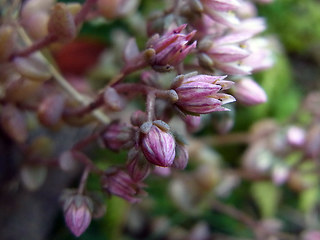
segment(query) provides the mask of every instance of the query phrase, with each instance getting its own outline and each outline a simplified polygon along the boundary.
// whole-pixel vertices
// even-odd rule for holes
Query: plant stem
[[[147,94],[146,105],[147,121],[152,121],[154,117],[155,100],[156,96],[155,96],[154,92],[150,92]]]
[[[52,34],[48,34],[48,35],[24,49],[21,50],[14,54],[10,57],[10,60],[12,60],[16,57],[26,57],[35,52],[49,45],[57,40],[57,38],[56,36]]]
[[[74,20],[76,25],[78,25],[82,23],[82,22],[86,20],[86,17],[91,10],[94,4],[96,4],[97,0],[86,0],[84,4],[83,4],[81,9],[79,13],[75,16]]]
[[[87,98],[83,96],[72,87],[64,78],[60,73],[48,60],[40,51],[39,54],[40,56],[47,65],[50,73],[52,74],[54,78],[61,87],[67,92],[76,100],[83,105],[86,105],[91,101],[87,99]],[[97,110],[92,112],[92,115],[103,124],[107,124],[111,121],[110,120],[103,112]],[[32,45],[32,42],[22,27],[18,27],[18,32],[21,37],[28,46]]]
[[[81,177],[80,182],[77,193],[80,195],[82,195],[85,189],[85,188],[87,181],[90,171],[90,167],[86,166],[83,172]]]

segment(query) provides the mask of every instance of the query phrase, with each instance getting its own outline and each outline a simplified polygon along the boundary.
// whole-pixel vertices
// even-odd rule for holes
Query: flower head
[[[155,70],[162,71],[169,71],[175,66],[182,62],[187,55],[192,49],[196,48],[197,43],[195,40],[192,44],[190,41],[194,36],[196,31],[193,31],[187,35],[180,32],[186,28],[186,24],[179,27],[167,32],[161,37],[157,34],[152,37],[147,44],[147,47],[152,53],[149,60],[151,65]]]
[[[159,166],[166,167],[171,166],[175,157],[175,140],[173,136],[168,131],[168,129],[166,129],[157,122],[167,125],[161,121],[155,121],[152,125],[147,133],[142,133],[143,135],[141,141],[141,149],[143,153],[147,160],[151,163]]]
[[[172,89],[176,91],[179,98],[176,104],[182,111],[187,113],[194,114],[205,114],[210,113],[216,111],[224,111],[229,110],[221,106],[227,103],[235,101],[235,100],[232,96],[227,94],[221,93],[218,91],[230,88],[233,83],[230,81],[222,80],[227,76],[196,75],[192,76],[184,75],[186,76],[178,76],[176,82],[172,85]]]
[[[115,167],[108,169],[108,170],[102,178],[102,185],[103,189],[107,191],[109,193],[120,197],[132,203],[135,203],[140,201],[139,197],[146,194],[142,187],[144,187],[144,184],[140,182],[137,182],[132,179],[129,174],[120,168]]]

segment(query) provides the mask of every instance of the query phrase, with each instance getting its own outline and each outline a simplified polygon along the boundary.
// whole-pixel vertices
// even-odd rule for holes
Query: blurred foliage
[[[319,44],[320,36],[320,16],[319,12],[320,6],[320,2],[316,0],[306,0],[302,1],[290,0],[277,0],[269,5],[264,5],[260,7],[259,12],[261,15],[267,17],[268,27],[268,32],[279,36],[281,41],[289,51],[298,52],[303,52]]]

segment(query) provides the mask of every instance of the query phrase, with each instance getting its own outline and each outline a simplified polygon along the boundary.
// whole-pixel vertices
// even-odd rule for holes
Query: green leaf
[[[278,187],[269,182],[256,182],[258,183],[253,183],[251,187],[251,192],[252,196],[256,203],[260,211],[261,215],[265,218],[269,218],[274,217],[277,211],[277,207],[279,200],[280,196],[280,192]]]

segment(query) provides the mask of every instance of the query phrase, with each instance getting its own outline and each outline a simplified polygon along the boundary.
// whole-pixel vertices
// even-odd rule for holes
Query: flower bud
[[[47,27],[49,19],[49,13],[54,3],[54,0],[28,0],[23,4],[21,14],[21,22],[23,26],[26,30],[30,37],[31,36],[35,40],[43,38],[48,34],[48,30]]]
[[[306,140],[304,146],[305,153],[308,157],[315,158],[319,156],[320,152],[320,125],[318,124],[311,126],[307,133],[306,138]]]
[[[101,180],[103,189],[109,193],[120,197],[132,203],[135,203],[140,201],[140,196],[141,196],[145,195],[145,191],[141,188],[145,186],[141,182],[137,182],[132,179],[128,173],[119,168],[110,168],[104,175]]]
[[[306,139],[306,135],[305,130],[299,127],[295,126],[290,126],[287,131],[286,135],[287,141],[291,146],[296,147],[302,147],[304,144]]]
[[[162,177],[166,177],[170,176],[171,172],[171,169],[168,167],[155,166],[153,170],[153,173],[157,175]]]
[[[172,166],[175,155],[175,140],[173,136],[168,132],[164,130],[158,126],[153,124],[148,132],[142,136],[141,144],[141,148],[147,160],[151,163],[160,166],[165,167]]]
[[[177,169],[185,169],[185,168],[187,165],[189,157],[188,151],[185,145],[179,144],[177,144],[176,147],[176,156],[175,158],[172,166]]]
[[[68,227],[74,235],[78,237],[87,229],[90,224],[92,218],[92,214],[93,204],[90,198],[86,197],[82,195],[75,195],[66,199],[63,206],[64,210],[64,213],[65,221]]]
[[[18,73],[19,73],[24,77],[30,80],[42,82],[47,80],[52,76],[49,72],[48,67],[37,55],[31,55],[33,56],[25,57],[15,57],[13,61],[13,63]]]
[[[24,115],[13,105],[9,104],[2,107],[1,112],[0,122],[3,129],[13,140],[19,143],[22,143],[26,141],[28,133],[27,130],[26,121],[25,123]]]
[[[108,19],[112,19],[122,17],[127,15],[135,11],[140,1],[136,0],[98,0],[97,5],[98,9],[102,16],[103,16]]]
[[[190,77],[186,76],[180,83],[175,82],[172,87],[178,95],[179,99],[175,104],[183,111],[187,113],[194,114],[205,114],[210,113],[216,111],[224,111],[228,110],[221,105],[235,101],[235,99],[230,95],[222,93],[217,93],[221,90],[228,89],[233,84],[232,82],[223,80],[225,76],[196,75]]]
[[[118,151],[124,148],[126,148],[131,147],[134,143],[134,137],[135,135],[133,129],[126,124],[115,121],[115,122],[111,123],[101,136],[102,141],[105,147],[106,147],[114,151]]]
[[[146,113],[140,110],[138,110],[134,112],[131,116],[130,120],[132,125],[140,127],[145,121],[146,123],[147,117]]]
[[[57,95],[52,95],[45,98],[40,105],[38,109],[38,118],[41,123],[45,126],[53,126],[57,124],[60,120],[63,113],[65,102],[65,100],[63,96],[56,94]]]
[[[150,171],[150,164],[144,157],[140,150],[134,147],[133,148],[129,150],[127,160],[127,166],[128,172],[132,179],[133,180],[137,182],[143,180],[149,175]]]
[[[195,31],[192,32],[186,35],[181,33],[186,26],[187,25],[181,25],[181,26],[165,33],[162,37],[156,34],[147,42],[146,58],[149,62],[153,69],[157,71],[169,71],[175,66],[182,62],[189,52],[196,47],[197,42],[195,41],[190,45],[190,41],[193,37],[195,35]]]
[[[48,24],[48,31],[51,35],[52,34],[58,38],[58,41],[63,42],[67,42],[71,41],[75,38],[77,31],[73,16],[70,12],[66,4],[61,3],[57,3],[54,7],[50,16],[50,18]]]
[[[275,185],[281,185],[286,182],[289,177],[290,171],[289,167],[287,166],[283,163],[277,163],[273,166],[272,173],[272,179]]]
[[[14,27],[3,25],[0,28],[0,40],[1,38],[0,47],[0,63],[4,61],[7,61],[13,52],[14,51],[14,47],[16,35],[13,28]]]
[[[193,133],[199,130],[201,126],[201,118],[200,116],[186,115],[187,116],[183,119],[186,125],[186,127],[188,131],[188,132]]]
[[[107,87],[104,92],[103,96],[104,102],[109,109],[113,111],[118,111],[122,110],[125,106],[125,100],[123,97],[119,95],[115,89],[111,87]]]
[[[259,104],[263,103],[267,101],[267,96],[265,92],[262,87],[258,85],[255,81],[250,78],[242,78],[242,79],[236,82],[232,89],[233,94],[237,100],[238,101],[243,104],[246,105],[250,106]]]

